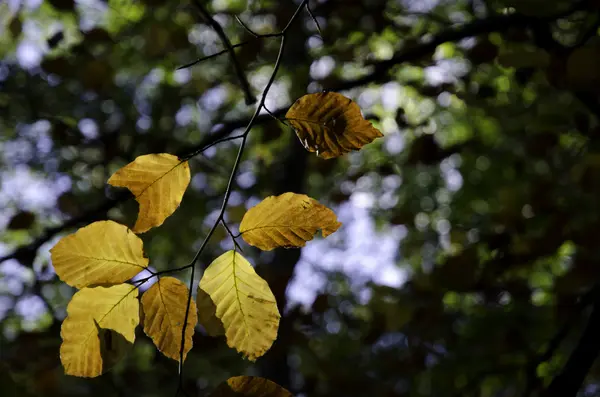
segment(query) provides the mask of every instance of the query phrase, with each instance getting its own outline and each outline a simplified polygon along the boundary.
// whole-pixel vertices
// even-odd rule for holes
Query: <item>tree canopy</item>
[[[600,253],[596,251],[600,226],[600,2],[596,0],[280,0],[77,0],[8,0],[0,3],[0,376],[3,396],[402,396],[559,397],[600,395]]]

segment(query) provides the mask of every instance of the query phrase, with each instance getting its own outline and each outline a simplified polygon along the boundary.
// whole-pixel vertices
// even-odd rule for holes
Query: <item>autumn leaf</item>
[[[197,302],[198,316],[200,324],[204,327],[208,335],[214,337],[224,335],[225,332],[222,321],[216,317],[216,307],[209,295],[198,286],[197,291],[197,296],[196,300]]]
[[[135,340],[135,329],[139,323],[139,302],[137,298],[138,290],[133,286],[126,283],[109,287],[84,288],[74,294],[67,308],[67,316],[61,326],[61,337],[63,341],[60,348],[60,358],[66,374],[82,377],[96,377],[107,371],[113,365],[120,360]]]
[[[184,361],[193,344],[192,339],[197,321],[196,304],[191,300],[187,321],[184,321],[187,306],[189,289],[180,281],[172,277],[163,277],[149,288],[143,295],[141,301],[143,313],[143,330],[151,338],[158,349],[166,356],[179,362],[180,356],[183,323],[187,323],[186,328],[183,357]]]
[[[306,195],[288,192],[278,196],[272,196],[268,197],[254,207],[248,210],[244,216],[240,225],[240,232],[244,240],[249,244],[267,251],[279,247],[303,247],[307,241],[312,240],[316,232],[321,229],[324,238],[335,232],[341,225],[333,211]]]
[[[115,172],[107,182],[113,186],[126,187],[131,191],[139,205],[139,211],[137,221],[132,230],[136,233],[143,233],[154,227],[159,226],[177,209],[189,184],[191,176],[188,162],[179,160],[176,156],[164,153],[139,156],[132,162]]]
[[[292,395],[289,391],[275,383],[265,378],[249,376],[237,376],[229,378],[226,382],[221,383],[210,395],[210,397],[292,397]]]
[[[222,321],[228,345],[241,353],[250,360],[254,361],[268,350],[276,338],[280,316],[275,299],[266,281],[256,274],[255,270],[245,258],[237,252],[231,250],[220,256],[212,262],[206,270],[200,282],[199,287],[210,296],[216,307],[216,317]]]
[[[339,93],[331,92],[325,92],[305,95],[298,99],[287,112],[285,117],[294,129],[301,142],[308,151],[317,153],[317,155],[325,159],[337,157],[354,150],[358,150],[375,139],[384,135],[362,116],[360,108],[355,102]]]
[[[101,284],[117,284],[127,281],[147,267],[148,259],[144,256],[142,240],[125,226],[113,221],[98,221],[80,229],[76,232],[63,238],[50,250],[52,263],[59,278],[66,283],[77,288]]]

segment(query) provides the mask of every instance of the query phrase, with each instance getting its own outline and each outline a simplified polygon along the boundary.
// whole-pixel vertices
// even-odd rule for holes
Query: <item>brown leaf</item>
[[[362,116],[359,106],[355,102],[339,93],[327,92],[306,95],[297,100],[287,112],[286,118],[295,130],[301,142],[308,151],[317,153],[317,155],[325,159],[337,157],[354,150],[358,150],[375,139],[384,135]]]

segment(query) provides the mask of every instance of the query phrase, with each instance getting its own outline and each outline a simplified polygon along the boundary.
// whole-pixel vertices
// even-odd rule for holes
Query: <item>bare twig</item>
[[[304,0],[293,15],[284,29],[280,32],[281,40],[279,51],[270,77],[264,89],[259,103],[253,115],[249,121],[242,135],[240,146],[231,173],[226,189],[219,214],[216,220],[206,236],[191,262],[185,267],[191,267],[191,272],[188,295],[188,300],[182,330],[179,365],[179,378],[178,391],[183,389],[183,361],[185,341],[185,334],[189,315],[196,264],[197,261],[207,245],[219,224],[224,220],[224,215],[229,199],[231,195],[234,181],[242,158],[249,133],[255,123],[258,119],[260,112],[264,105],[270,89],[274,82],[281,64],[286,42],[286,34],[289,28],[298,17],[302,8],[303,8],[309,0]]]
[[[320,37],[323,39],[323,37],[320,25],[317,19],[313,13],[311,9],[309,4],[307,2],[306,7],[306,9],[308,13],[313,20],[315,24]]]
[[[204,57],[199,58],[194,61],[188,63],[178,67],[176,70],[180,70],[183,69],[188,68],[206,60],[211,59],[226,53],[230,51],[229,49],[225,49],[223,50],[218,52]],[[245,42],[238,43],[231,46],[231,48],[237,48],[245,45],[249,43],[248,41],[243,41]]]
[[[236,239],[239,235],[235,236],[227,224],[227,222],[222,218],[221,220],[222,224],[231,238],[236,248],[241,252],[243,252],[243,250],[241,246],[239,244]]]
[[[192,2],[206,21],[215,31],[223,43],[227,50],[245,96],[245,101],[247,105],[250,105],[256,103],[256,99],[253,95],[244,71],[238,61],[233,47],[229,39],[221,26],[209,13],[200,0],[192,0]]]
[[[248,26],[236,15],[235,18],[238,23],[249,33],[256,38],[258,38],[261,36],[255,32]]]

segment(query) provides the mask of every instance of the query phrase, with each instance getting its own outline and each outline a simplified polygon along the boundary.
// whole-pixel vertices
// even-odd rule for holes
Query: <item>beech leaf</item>
[[[112,175],[108,181],[111,186],[126,187],[131,191],[139,205],[139,211],[137,221],[132,230],[136,233],[143,233],[154,227],[160,226],[179,206],[191,179],[188,161],[182,161],[174,155],[163,153],[161,154],[150,154],[137,157],[134,161],[121,168]]]
[[[73,234],[64,237],[50,250],[52,263],[59,278],[66,283],[77,288],[101,284],[117,284],[127,281],[147,267],[148,259],[144,256],[142,240],[125,226],[113,221],[98,221],[82,228]]]
[[[167,357],[179,361],[182,337],[182,330],[185,318],[189,291],[185,284],[173,277],[162,277],[143,294],[141,300],[143,314],[143,330],[151,338],[158,349]],[[193,343],[192,339],[197,321],[196,305],[192,299],[190,306],[185,333],[184,351],[183,360],[192,347]]]
[[[313,152],[325,159],[337,157],[354,150],[358,150],[375,139],[384,135],[364,118],[359,107],[355,102],[341,94],[333,92],[324,92],[305,95],[298,99],[287,112],[285,117],[294,129],[301,142],[308,151]]]
[[[66,374],[82,377],[96,377],[107,371],[113,365],[122,358],[135,341],[135,329],[139,323],[139,312],[138,289],[128,283],[107,287],[85,288],[75,293],[67,307],[67,316],[63,322],[61,328],[62,343],[60,349],[60,358]]]
[[[244,216],[240,225],[240,232],[244,240],[249,244],[266,251],[279,247],[303,247],[307,241],[312,240],[316,232],[321,229],[324,238],[335,232],[341,225],[333,211],[306,195],[288,192],[281,195],[268,197],[254,207],[250,208]]]
[[[276,338],[280,317],[275,298],[266,281],[259,276],[249,262],[238,252],[232,250],[223,254],[214,260],[206,270],[199,284],[199,288],[208,294],[216,306],[216,317],[222,321],[228,345],[244,355],[249,360],[254,361],[268,350]]]
[[[289,391],[275,383],[265,378],[249,376],[237,376],[229,378],[226,382],[221,383],[210,395],[210,397],[292,397],[292,395]]]

